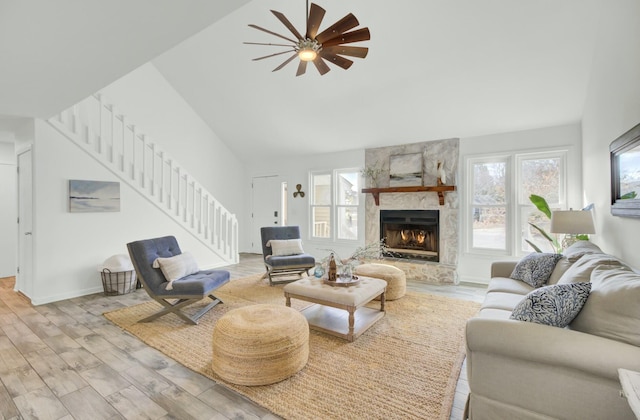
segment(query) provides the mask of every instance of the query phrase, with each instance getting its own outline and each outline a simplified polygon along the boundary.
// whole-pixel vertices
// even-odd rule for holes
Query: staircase
[[[115,106],[107,102],[103,95],[96,94],[51,118],[47,122],[162,211],[174,220],[228,264],[238,263],[238,223],[235,215],[226,210],[208,191],[191,176],[170,156],[157,145],[152,142],[125,116],[118,113]]]

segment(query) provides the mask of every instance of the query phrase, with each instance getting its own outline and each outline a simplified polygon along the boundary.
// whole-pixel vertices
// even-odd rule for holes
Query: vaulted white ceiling
[[[134,0],[0,0],[0,116],[19,116],[47,118],[83,99],[213,23],[250,0]]]
[[[358,59],[348,71],[335,67],[323,77],[311,65],[302,77],[295,77],[296,61],[277,72],[270,71],[286,59],[287,55],[255,62],[250,59],[283,50],[276,47],[243,45],[243,41],[275,43],[280,39],[248,27],[249,22],[288,36],[288,31],[268,10],[283,12],[299,30],[304,29],[305,7],[304,0],[201,1],[139,0],[135,1],[69,0],[26,2],[15,0],[0,0],[0,114],[46,117],[84,97],[151,59],[156,67],[230,148],[247,163],[277,155],[290,156],[495,133],[556,125],[580,120],[589,78],[597,19],[596,0],[350,0],[316,0],[327,12],[320,30],[351,12],[371,31],[371,41],[353,44],[370,47],[368,58]]]

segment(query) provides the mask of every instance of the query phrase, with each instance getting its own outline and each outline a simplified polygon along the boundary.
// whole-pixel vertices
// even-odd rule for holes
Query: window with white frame
[[[311,229],[311,238],[319,239],[358,240],[358,221],[359,187],[360,180],[358,169],[340,169],[330,172],[311,172],[311,198],[310,203]]]
[[[532,227],[532,223],[548,232],[550,220],[532,204],[529,198],[532,194],[543,196],[552,209],[563,208],[566,202],[566,150],[476,157],[468,157],[466,164],[469,186],[465,209],[466,243],[466,252],[511,255],[518,255],[533,251],[527,240],[531,241],[544,251],[553,252],[548,242],[539,231]]]

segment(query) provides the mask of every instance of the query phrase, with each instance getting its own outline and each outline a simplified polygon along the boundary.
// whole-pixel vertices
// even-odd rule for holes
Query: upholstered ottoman
[[[284,380],[301,370],[307,364],[309,352],[309,326],[304,316],[290,307],[267,304],[259,304],[233,309],[221,317],[216,324],[213,333],[212,370],[223,379],[234,384],[251,386],[272,384]]]
[[[391,265],[375,263],[369,263],[356,266],[355,273],[360,276],[364,276],[382,279],[387,282],[386,295],[386,300],[394,300],[403,297],[406,293],[406,274],[400,269]]]
[[[349,287],[331,286],[314,277],[305,278],[286,285],[283,289],[286,300],[286,305],[290,307],[292,298],[315,303],[301,311],[307,320],[310,328],[352,341],[360,335],[385,315],[385,294],[386,282],[380,279],[361,276],[357,284]],[[376,297],[380,297],[380,310],[364,306]],[[345,310],[348,315],[348,324],[345,318]]]

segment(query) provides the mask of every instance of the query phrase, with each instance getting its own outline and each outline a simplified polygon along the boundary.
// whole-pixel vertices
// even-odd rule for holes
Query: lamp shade
[[[577,234],[594,234],[595,230],[592,213],[591,211],[569,210],[562,211],[552,211],[550,232],[554,233]]]

